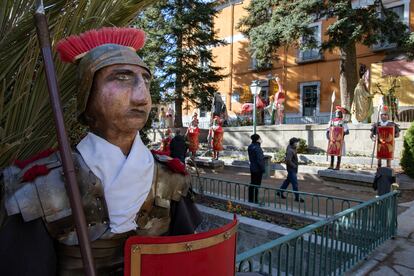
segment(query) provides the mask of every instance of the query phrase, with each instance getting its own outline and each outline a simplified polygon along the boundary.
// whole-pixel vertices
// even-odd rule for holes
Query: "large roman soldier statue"
[[[195,158],[197,150],[198,150],[199,146],[199,136],[200,130],[198,126],[199,122],[197,117],[198,117],[197,113],[194,113],[190,126],[188,127],[186,135],[188,143],[189,150],[192,154],[192,158]]]
[[[380,110],[380,121],[372,125],[370,137],[373,139],[376,144],[377,151],[376,152],[376,156],[378,160],[378,167],[382,167],[382,159],[387,160],[387,167],[391,167],[391,162],[394,157],[395,143],[395,138],[399,136],[400,130],[398,124],[395,123],[389,120],[389,110],[387,106],[383,106]]]
[[[202,253],[221,258],[220,265],[229,267],[215,267],[216,275],[234,275],[235,223],[213,232],[193,234],[202,219],[193,201],[189,175],[180,160],[153,153],[143,144],[139,132],[146,124],[152,105],[150,93],[151,70],[135,52],[143,47],[145,39],[144,31],[131,28],[102,28],[64,39],[55,46],[63,62],[69,62],[78,68],[77,119],[91,130],[69,154],[74,160],[74,173],[80,190],[81,206],[86,218],[86,240],[80,234],[78,224],[74,224],[75,211],[78,205],[69,200],[67,190],[68,176],[62,168],[62,153],[52,150],[45,151],[25,161],[16,162],[0,172],[0,274],[9,276],[20,275],[42,276],[63,275],[122,275],[125,266],[132,275],[208,275],[206,268],[215,266],[217,260],[204,258]],[[196,270],[198,263],[192,268],[186,260],[202,259],[204,271]],[[92,257],[82,260],[85,244]],[[131,256],[124,267],[124,248]],[[219,252],[233,252],[230,256]],[[129,237],[137,237],[128,243]],[[231,240],[231,244],[224,243]]]
[[[348,113],[346,109],[340,106],[336,107],[335,117],[330,122],[327,131],[328,144],[327,153],[331,158],[329,170],[330,169],[340,170],[341,158],[345,154],[345,145],[344,136],[349,134],[349,129],[346,122],[343,118],[344,113]],[[337,163],[334,169],[334,161],[335,155],[337,158]]]

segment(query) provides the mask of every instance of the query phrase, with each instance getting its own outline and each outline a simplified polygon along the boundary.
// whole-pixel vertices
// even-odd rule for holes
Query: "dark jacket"
[[[394,173],[392,169],[386,167],[382,167],[376,172],[373,184],[373,189],[376,190],[379,196],[383,195],[390,192],[391,190],[391,185],[396,182],[396,178]]]
[[[170,147],[171,157],[180,159],[183,163],[184,163],[187,150],[187,146],[184,137],[181,135],[177,135],[171,140]]]
[[[291,170],[297,172],[298,172],[298,160],[297,153],[296,149],[289,145],[286,150],[286,156],[285,160],[287,168],[287,170]]]
[[[253,143],[249,145],[248,150],[249,159],[250,163],[250,171],[253,172],[262,172],[262,174],[265,170],[264,159],[263,151],[260,145],[260,143],[254,142]]]

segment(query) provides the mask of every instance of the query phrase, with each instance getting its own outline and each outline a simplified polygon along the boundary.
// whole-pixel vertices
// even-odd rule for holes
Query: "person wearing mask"
[[[251,182],[252,185],[260,186],[261,184],[263,174],[265,170],[264,158],[263,151],[261,147],[261,137],[257,134],[253,134],[251,137],[252,142],[248,148],[248,152],[250,164]],[[251,186],[249,188],[249,193],[248,198],[249,202],[258,203],[258,188]]]
[[[286,150],[286,168],[288,173],[287,178],[283,183],[280,188],[282,190],[286,190],[289,184],[293,184],[292,185],[294,191],[298,191],[298,181],[297,179],[298,167],[297,146],[298,148],[299,139],[294,137],[289,140],[289,144]],[[300,198],[298,193],[295,193],[295,201],[301,202],[305,201],[301,198]],[[283,193],[283,191],[280,191],[276,194],[282,198],[286,198]]]

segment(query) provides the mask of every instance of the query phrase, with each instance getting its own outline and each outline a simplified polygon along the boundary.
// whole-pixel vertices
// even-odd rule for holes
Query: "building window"
[[[204,54],[200,56],[200,67],[204,69],[208,69],[211,65],[211,60],[208,59],[206,55],[207,54]]]
[[[301,97],[301,106],[302,116],[315,116],[319,115],[319,103],[320,87],[320,83],[318,82],[311,82],[307,83],[301,83],[300,85]]]
[[[240,93],[237,91],[233,91],[232,95],[231,96],[231,101],[232,103],[239,102],[240,102]]]
[[[310,49],[303,50],[299,50],[298,55],[298,59],[297,61],[298,63],[318,60],[322,59],[322,54],[321,56],[319,45],[321,44],[322,40],[322,29],[321,31],[322,25],[322,21],[318,21],[320,22],[313,23],[309,26],[310,28],[313,32],[313,36],[317,43],[318,47]],[[302,43],[305,43],[304,39],[302,39]]]
[[[199,116],[200,118],[204,118],[207,117],[208,109],[205,107],[200,107],[199,110]]]
[[[392,11],[393,12],[398,16],[399,20],[407,25],[408,25],[409,19],[408,21],[409,13],[409,0],[405,0],[403,1],[396,1],[392,2],[388,1],[384,1],[384,5],[388,11]],[[375,51],[394,48],[398,45],[395,43],[390,43],[386,41],[382,42],[380,42],[372,46],[372,49]],[[384,14],[380,14],[381,17],[384,17]]]

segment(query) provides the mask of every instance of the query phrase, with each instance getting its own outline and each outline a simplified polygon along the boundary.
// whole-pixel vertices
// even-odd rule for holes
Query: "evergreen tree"
[[[157,96],[159,100],[175,101],[175,127],[182,127],[182,106],[184,99],[188,99],[198,107],[210,107],[212,97],[217,90],[215,84],[225,77],[219,73],[220,67],[212,66],[213,56],[210,48],[225,44],[217,39],[213,24],[213,20],[217,13],[215,9],[215,3],[199,0],[163,0],[156,3],[141,14],[135,24],[147,32],[147,43],[142,54],[145,61],[149,63],[154,72],[154,81],[152,85],[152,95]]]
[[[408,39],[407,26],[398,20],[398,16],[393,12],[386,10],[381,1],[373,1],[368,6],[353,8],[350,0],[323,1],[315,0],[252,0],[247,8],[248,15],[239,22],[238,28],[249,38],[252,55],[256,57],[260,65],[266,64],[270,58],[275,58],[276,51],[282,46],[291,45],[298,48],[307,49],[319,46],[321,51],[338,49],[340,57],[340,82],[341,104],[349,109],[353,100],[353,92],[358,80],[356,58],[356,42],[368,46],[381,42],[396,42],[401,46],[405,46],[408,50],[414,43]],[[325,33],[327,39],[317,46],[309,24],[323,18],[336,18],[334,22],[330,24]]]
[[[404,146],[401,160],[400,162],[402,167],[406,174],[413,178],[414,178],[414,122],[409,129],[407,131],[404,138]]]

